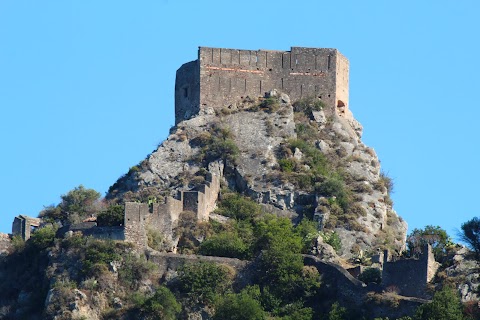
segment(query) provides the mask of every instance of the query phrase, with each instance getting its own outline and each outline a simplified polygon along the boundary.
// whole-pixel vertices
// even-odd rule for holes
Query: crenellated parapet
[[[175,113],[176,123],[203,113],[208,113],[210,109],[222,108],[237,103],[247,97],[254,98],[263,97],[266,92],[277,89],[288,94],[293,101],[306,97],[316,97],[322,100],[326,106],[337,111],[340,116],[348,110],[349,90],[349,62],[337,49],[292,47],[290,51],[255,50],[244,50],[217,48],[200,47],[198,51],[198,59],[187,63],[177,70],[175,89]]]
[[[125,240],[136,244],[140,246],[146,246],[147,242],[147,231],[149,228],[157,231],[166,236],[172,236],[172,231],[177,225],[180,214],[184,211],[193,211],[199,221],[205,221],[209,219],[209,214],[214,210],[220,189],[220,180],[218,176],[208,173],[206,177],[206,182],[193,191],[179,191],[177,199],[171,197],[167,197],[164,203],[155,203],[149,204],[145,203],[129,202],[125,203],[125,215],[124,226]]]

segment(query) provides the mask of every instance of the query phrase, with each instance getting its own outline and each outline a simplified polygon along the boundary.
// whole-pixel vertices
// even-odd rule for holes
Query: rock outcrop
[[[394,211],[388,194],[389,182],[381,173],[379,161],[375,152],[361,141],[362,128],[349,111],[326,109],[306,111],[292,104],[288,96],[274,90],[266,95],[265,99],[255,100],[247,98],[235,104],[179,123],[171,129],[171,134],[158,148],[136,167],[132,168],[110,188],[107,198],[115,198],[120,200],[143,199],[149,196],[175,196],[179,190],[193,190],[207,170],[218,174],[229,187],[245,194],[263,205],[269,212],[294,218],[307,212],[320,221],[320,226],[334,230],[339,234],[342,240],[342,255],[347,258],[381,246],[400,251],[404,247],[407,225]],[[320,192],[314,187],[302,187],[293,177],[299,169],[307,177],[311,169],[305,160],[307,156],[297,147],[288,155],[282,154],[291,139],[306,140],[329,161],[330,165],[342,178],[349,190],[350,206],[348,212],[339,213],[338,206],[332,206],[336,196]],[[239,149],[234,159],[224,154],[218,154],[209,159],[212,150],[222,139]],[[282,171],[281,158],[290,158],[296,165],[291,176]]]

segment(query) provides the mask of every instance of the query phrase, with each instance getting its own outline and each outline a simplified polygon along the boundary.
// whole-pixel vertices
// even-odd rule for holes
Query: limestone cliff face
[[[264,205],[268,211],[294,218],[304,215],[319,220],[319,226],[336,231],[342,238],[342,255],[349,258],[367,251],[385,247],[398,250],[404,247],[407,225],[394,211],[388,192],[388,180],[381,173],[379,161],[375,152],[361,141],[362,128],[348,109],[303,110],[297,105],[293,105],[287,95],[273,91],[263,100],[245,100],[224,108],[213,109],[191,119],[179,123],[171,129],[171,134],[158,148],[136,167],[131,169],[110,188],[107,198],[144,200],[149,196],[176,195],[177,191],[193,189],[202,178],[202,172],[209,171],[222,177],[225,185],[244,193]],[[339,177],[348,192],[348,209],[345,204],[341,210],[337,204],[338,197],[322,189],[322,182]],[[225,142],[226,137],[214,138],[219,131],[228,134],[228,138],[238,149],[238,155],[234,156],[218,154],[211,155],[209,148],[215,148],[219,138]],[[312,152],[320,152],[328,163],[328,167],[336,173],[312,176],[314,169],[309,161]],[[315,149],[306,151],[293,146],[303,141]],[[312,177],[314,183],[310,185],[298,180]],[[294,164],[294,168],[285,168],[284,163]]]

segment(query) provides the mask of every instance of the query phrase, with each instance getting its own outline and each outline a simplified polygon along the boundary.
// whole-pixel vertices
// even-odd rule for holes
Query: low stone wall
[[[336,296],[341,302],[349,304],[361,305],[363,302],[363,296],[367,293],[366,285],[362,282],[356,279],[346,270],[342,267],[336,264],[320,260],[319,258],[311,255],[304,255],[304,264],[307,265],[316,267],[322,277],[322,282],[328,283],[329,289],[329,294],[332,296]]]
[[[176,272],[180,267],[186,263],[209,262],[226,265],[233,268],[237,273],[237,283],[242,287],[246,285],[250,282],[250,272],[247,271],[250,262],[232,258],[219,257],[195,255],[190,255],[170,253],[163,253],[155,251],[146,251],[147,260],[158,265],[160,273],[165,277],[171,272]]]

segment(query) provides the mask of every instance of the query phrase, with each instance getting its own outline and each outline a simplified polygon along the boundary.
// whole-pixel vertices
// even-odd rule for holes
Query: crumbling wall
[[[388,251],[385,251],[382,275],[382,284],[384,288],[393,287],[398,290],[401,295],[415,297],[425,297],[426,295],[425,289],[428,282],[432,280],[439,265],[435,262],[432,250],[430,245],[426,245],[423,249],[423,252],[418,259],[401,259],[394,261],[389,255]]]
[[[274,89],[278,89],[288,94],[294,101],[304,97],[311,96],[321,98],[330,109],[335,109],[341,100],[342,112],[348,107],[348,89],[349,67],[348,61],[337,49],[292,47],[290,51],[244,50],[200,47],[197,60],[183,65],[177,72],[175,97],[176,123],[202,112],[210,113],[214,108],[222,108],[236,103],[247,97],[263,97],[264,93]],[[184,96],[190,92],[195,96],[190,97]]]
[[[208,220],[210,213],[214,210],[220,188],[220,180],[218,176],[208,173],[206,177],[206,183],[198,187],[197,191],[180,191],[177,199],[168,196],[165,203],[161,204],[155,203],[151,204],[127,202],[125,205],[125,219],[124,224],[125,240],[143,246],[147,246],[147,233],[148,229],[159,231],[167,241],[173,240],[173,235],[172,231],[177,225],[180,213],[184,211],[191,211],[195,213],[198,221],[203,221]]]
[[[41,219],[37,218],[34,218],[23,215],[18,215],[20,216],[15,217],[13,222],[12,225],[12,235],[15,236],[19,236],[25,241],[29,239],[31,235],[32,229],[36,227],[40,227]]]

